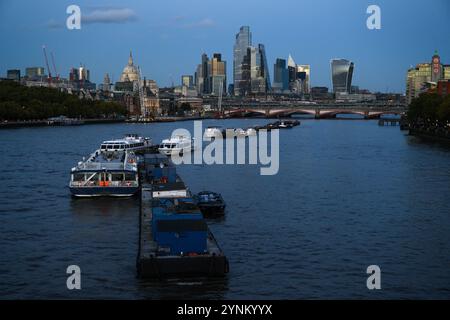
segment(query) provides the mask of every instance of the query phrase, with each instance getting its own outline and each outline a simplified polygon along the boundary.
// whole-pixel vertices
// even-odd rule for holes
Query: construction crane
[[[52,82],[51,70],[49,66],[47,54],[45,45],[42,46],[42,47],[45,60],[46,65],[48,72],[48,81],[50,87]]]
[[[223,79],[220,83],[219,90],[218,105],[218,109],[221,116],[223,115],[222,104],[223,87]]]
[[[51,58],[54,72],[55,72],[56,78],[59,82],[59,75],[57,71],[55,61],[53,52],[51,52]]]

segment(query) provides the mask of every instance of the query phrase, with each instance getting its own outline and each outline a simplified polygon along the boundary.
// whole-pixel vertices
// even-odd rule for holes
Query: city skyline
[[[168,5],[160,4],[153,12],[148,4],[130,1],[125,8],[116,1],[97,1],[95,8],[88,1],[79,1],[78,5],[87,16],[80,30],[69,31],[65,28],[66,8],[70,3],[64,1],[52,6],[30,3],[25,6],[19,2],[5,1],[0,4],[0,24],[11,32],[2,35],[3,50],[1,55],[0,74],[5,75],[7,69],[21,69],[23,73],[26,67],[45,67],[41,46],[45,44],[50,52],[54,52],[58,71],[62,77],[67,77],[71,67],[82,64],[91,71],[91,79],[98,84],[102,82],[104,75],[108,72],[112,82],[117,82],[125,62],[131,49],[137,63],[142,69],[143,76],[156,80],[161,87],[171,85],[172,81],[178,84],[181,75],[188,74],[193,75],[201,52],[220,52],[224,61],[233,61],[233,49],[234,37],[242,25],[250,25],[254,43],[264,43],[270,75],[277,58],[287,59],[290,53],[298,63],[311,65],[311,86],[326,86],[332,89],[329,61],[334,58],[343,58],[353,61],[357,67],[352,83],[373,91],[405,92],[405,72],[418,62],[427,62],[433,51],[437,49],[443,60],[449,61],[450,45],[445,42],[443,31],[449,29],[447,17],[450,7],[447,1],[436,1],[424,16],[422,9],[425,2],[419,1],[392,3],[377,1],[382,11],[382,29],[373,31],[365,28],[367,3],[355,0],[337,4],[322,0],[318,6],[311,1],[285,1],[281,3],[266,3],[253,11],[232,13],[232,4],[228,3],[220,13],[202,10],[200,5],[192,8],[180,1],[171,1]],[[266,12],[272,8],[283,8],[270,24],[265,23],[267,17],[258,14],[259,10]],[[232,83],[234,69],[230,66],[227,70],[228,83]],[[285,20],[297,14],[299,18],[292,26]],[[253,0],[242,4],[242,12],[255,4]],[[147,31],[140,35],[136,31],[143,28]],[[419,14],[422,19],[420,25],[416,21]],[[168,11],[166,6],[172,6],[173,10]],[[335,33],[349,36],[337,37]],[[98,16],[103,12],[111,15]],[[345,22],[341,17],[345,11]]]

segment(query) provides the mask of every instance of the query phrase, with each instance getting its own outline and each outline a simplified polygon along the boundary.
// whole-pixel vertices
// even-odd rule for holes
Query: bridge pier
[[[315,119],[320,119],[321,117],[320,113],[320,109],[316,109],[315,112]]]

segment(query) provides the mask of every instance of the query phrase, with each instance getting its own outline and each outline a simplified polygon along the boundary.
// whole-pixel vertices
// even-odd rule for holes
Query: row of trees
[[[46,119],[50,117],[63,115],[68,117],[77,118],[101,118],[117,116],[126,114],[126,108],[119,103],[102,101],[93,101],[85,99],[80,99],[76,96],[61,92],[55,88],[37,87],[27,87],[11,81],[0,81],[0,119],[9,121]]]
[[[435,93],[423,93],[417,98],[412,101],[409,107],[408,118],[412,121],[438,121],[446,123],[450,121],[450,95],[443,97]]]

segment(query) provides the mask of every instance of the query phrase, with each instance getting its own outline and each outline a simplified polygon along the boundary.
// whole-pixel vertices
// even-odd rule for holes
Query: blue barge
[[[137,273],[140,278],[155,278],[201,276],[211,277],[224,276],[229,270],[228,261],[209,228],[201,212],[196,203],[192,198],[189,190],[176,172],[176,168],[167,156],[159,154],[145,154],[143,163],[140,169],[141,191],[139,237],[139,247],[137,261]]]

